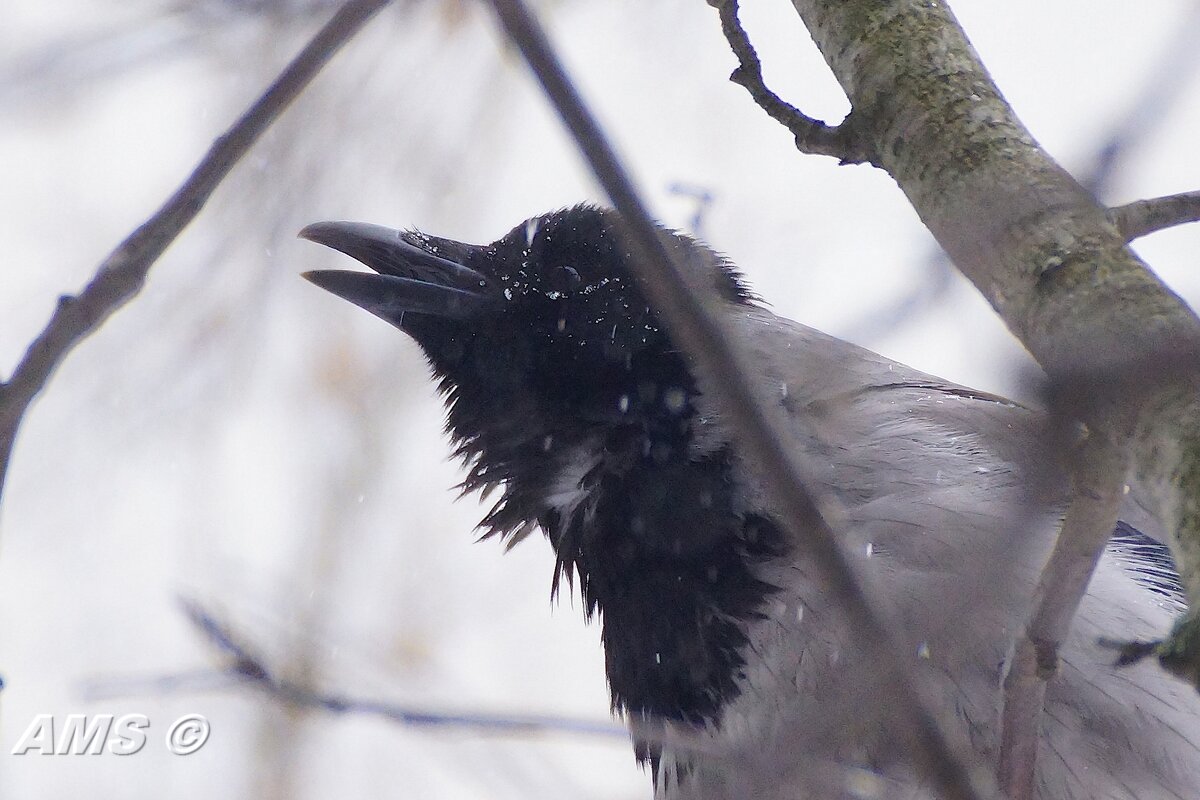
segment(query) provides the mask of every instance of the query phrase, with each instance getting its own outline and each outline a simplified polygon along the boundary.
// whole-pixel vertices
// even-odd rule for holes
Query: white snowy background
[[[498,542],[473,543],[478,499],[455,500],[460,467],[449,459],[440,406],[416,346],[392,328],[300,280],[300,271],[349,262],[294,235],[305,223],[332,218],[370,221],[472,241],[491,241],[528,216],[584,200],[604,200],[556,120],[481,6],[473,2],[399,3],[368,25],[244,161],[153,271],[144,292],[69,357],[27,417],[16,448],[0,515],[0,790],[4,798],[310,798],[640,798],[650,793],[625,741],[563,734],[507,738],[285,709],[260,693],[178,677],[220,668],[219,654],[183,618],[177,598],[197,599],[234,627],[282,674],[328,691],[445,712],[560,715],[605,722],[608,706],[597,628],[584,626],[577,602],[549,603],[550,549],[536,537],[504,556]],[[737,262],[776,311],[938,375],[994,392],[1021,394],[1028,361],[986,305],[960,277],[914,314],[888,325],[895,304],[933,283],[935,245],[886,173],[796,153],[787,134],[726,79],[734,64],[712,9],[698,0],[558,0],[540,8],[574,75],[633,169],[653,211],[671,226],[691,226],[697,202],[671,189],[678,183],[710,193],[699,233]],[[63,293],[78,291],[111,248],[152,212],[329,12],[330,2],[254,3],[231,0],[8,0],[0,32],[0,374],[7,375]],[[1004,93],[1042,144],[1077,176],[1088,176],[1113,132],[1127,130],[1129,144],[1101,195],[1109,203],[1200,188],[1200,5],[1191,0],[956,0],[952,6]],[[757,0],[742,11],[772,87],[810,114],[836,122],[848,106],[786,0]],[[148,746],[134,757],[9,754],[36,714],[144,713],[151,721]],[[1193,304],[1200,296],[1200,225],[1154,234],[1136,246],[1162,278]],[[207,715],[213,728],[209,744],[191,757],[169,755],[161,739],[171,721],[188,711]]]

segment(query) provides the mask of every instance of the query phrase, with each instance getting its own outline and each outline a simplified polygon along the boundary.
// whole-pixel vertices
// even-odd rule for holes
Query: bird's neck
[[[511,534],[536,521],[547,534],[557,554],[556,591],[562,577],[579,586],[587,616],[599,614],[614,708],[627,713],[698,724],[713,720],[724,703],[736,696],[748,622],[758,616],[774,588],[757,578],[759,564],[783,554],[783,535],[771,519],[742,510],[733,478],[733,455],[727,447],[698,457],[689,447],[691,410],[673,396],[654,413],[647,389],[641,399],[603,423],[567,424],[547,414],[531,414],[519,428],[530,435],[518,443],[512,429],[490,431],[475,438],[478,455],[467,486],[490,484],[503,475],[503,495],[483,524],[496,534]],[[488,443],[503,443],[503,452]]]
[[[773,522],[763,516],[738,512],[731,474],[731,453],[725,449],[699,459],[688,458],[685,451],[661,461],[642,454],[642,446],[613,437],[601,457],[587,456],[588,468],[561,472],[567,483],[584,474],[576,495],[556,494],[540,519],[556,549],[561,573],[577,580],[589,615],[598,611],[602,622],[607,672],[615,707],[630,713],[698,724],[714,720],[723,704],[736,696],[748,622],[758,616],[774,588],[759,579],[757,565],[783,554],[783,536]]]
[[[465,489],[499,489],[502,495],[482,524],[490,535],[511,536],[536,522],[547,534],[557,554],[556,591],[562,577],[578,584],[588,616],[599,613],[614,708],[629,713],[697,724],[713,720],[724,703],[736,695],[748,621],[758,617],[774,588],[759,579],[759,564],[784,554],[783,534],[769,517],[748,512],[734,477],[734,456],[729,446],[698,450],[694,445],[696,385],[677,355],[660,354],[632,362],[629,369],[593,370],[589,390],[581,391],[574,380],[529,391],[481,392],[459,383],[450,395],[450,425],[470,466]]]

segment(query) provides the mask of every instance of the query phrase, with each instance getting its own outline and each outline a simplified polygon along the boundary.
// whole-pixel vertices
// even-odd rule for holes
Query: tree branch
[[[90,282],[77,296],[63,295],[44,330],[34,339],[8,381],[0,384],[0,497],[17,432],[27,409],[68,353],[141,290],[151,266],[198,213],[229,172],[346,41],[391,0],[348,0],[244,113],[213,145],[191,174],[159,210],[133,232],[100,264]]]
[[[1200,221],[1200,191],[1193,191],[1150,199],[1142,200],[1109,209],[1109,216],[1126,242],[1169,227]]]
[[[839,126],[832,126],[808,116],[782,99],[765,85],[761,62],[738,17],[739,5],[737,0],[709,0],[709,4],[718,10],[723,33],[740,64],[730,75],[730,80],[746,89],[759,107],[793,134],[797,149],[804,153],[836,157],[842,164],[875,163],[876,159],[867,141],[860,133],[851,114]]]
[[[1187,623],[1177,627],[1165,649],[1177,658],[1200,666],[1200,370],[1200,319],[1127,248],[1106,210],[1037,144],[1004,99],[945,3],[916,0],[791,0],[862,122],[872,130],[881,167],[889,172],[957,267],[972,281],[1058,386],[1087,387],[1087,406],[1078,409],[1094,435],[1130,452],[1133,481],[1141,496],[1155,502],[1192,601]],[[1006,732],[1010,786],[1026,781],[1041,695],[1017,692],[1024,673],[1037,668],[1036,638],[1018,648],[1008,720],[1019,727]],[[1098,498],[1090,510],[1076,512],[1107,534],[1116,524],[1115,506]],[[1049,601],[1048,611],[1065,614],[1070,602]],[[1087,549],[1069,535],[1062,548]],[[1069,558],[1068,573],[1087,560]],[[1101,499],[1121,481],[1101,490]],[[1056,566],[1043,577],[1052,582]]]
[[[1200,321],[1123,244],[1102,208],[1034,140],[1002,96],[945,4],[914,0],[893,0],[883,5],[866,0],[792,0],[863,124],[875,132],[880,165],[892,175],[924,222],[954,262],[979,289],[1056,382],[1083,372],[1117,372],[1151,359],[1167,339],[1196,346],[1200,341]],[[1126,406],[1126,399],[1109,397],[1118,406]]]
[[[1073,460],[1074,482],[1072,501],[1052,553],[1041,574],[1034,598],[1033,610],[1023,636],[1017,638],[1004,680],[1000,754],[997,771],[1000,786],[1011,800],[1033,800],[1039,729],[1047,681],[1057,672],[1059,648],[1067,636],[1073,618],[1111,534],[1111,521],[1117,517],[1126,465],[1126,450],[1093,432],[1076,449]]]
[[[550,732],[628,739],[628,730],[614,724],[553,716],[444,713],[410,707],[378,700],[352,698],[342,695],[320,692],[281,678],[234,633],[199,604],[185,600],[182,604],[187,617],[209,640],[229,657],[229,664],[218,675],[259,689],[281,702],[337,714],[359,714],[376,716],[407,726],[465,729],[483,733],[519,736]],[[206,687],[211,685],[214,673],[184,675],[184,681],[173,678],[155,683],[171,690],[203,681]],[[92,689],[93,697],[103,693]]]
[[[787,440],[778,410],[758,396],[736,343],[726,335],[711,307],[712,298],[695,294],[682,275],[687,273],[661,239],[623,166],[563,69],[543,30],[521,0],[490,0],[509,39],[518,47],[623,220],[625,241],[634,256],[628,263],[666,322],[673,339],[695,364],[703,383],[709,387],[729,418],[741,451],[761,469],[768,491],[794,544],[812,555],[855,629],[856,638],[880,667],[881,680],[897,702],[896,719],[923,775],[947,797],[980,799],[992,794],[990,788],[977,785],[979,771],[969,769],[921,693],[915,674],[910,670],[895,636],[879,615],[826,516],[837,507],[831,498],[813,496],[813,469],[801,462],[801,455],[782,445]]]
[[[1186,86],[1192,74],[1200,64],[1200,50],[1195,46],[1200,37],[1200,2],[1193,2],[1186,20],[1172,31],[1171,40],[1158,48],[1158,60],[1142,83],[1129,110],[1120,120],[1116,120],[1108,134],[1078,174],[1080,182],[1093,196],[1104,197],[1113,178],[1132,152],[1152,138],[1179,99],[1181,87]],[[953,266],[940,246],[934,246],[922,267],[922,275],[906,294],[882,307],[863,312],[857,321],[845,327],[850,340],[867,344],[903,324],[918,317],[919,312],[941,301],[954,284],[952,280]]]

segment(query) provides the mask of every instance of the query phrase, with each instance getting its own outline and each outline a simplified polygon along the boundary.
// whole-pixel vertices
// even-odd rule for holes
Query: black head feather
[[[355,256],[385,275],[338,272],[309,273],[319,284],[387,319],[413,337],[425,351],[449,407],[448,428],[470,472],[462,485],[465,491],[501,487],[501,498],[483,523],[488,535],[508,535],[524,526],[530,506],[526,493],[543,491],[547,476],[530,475],[546,471],[547,454],[595,438],[598,426],[625,427],[637,419],[653,426],[659,439],[690,418],[694,380],[627,266],[629,258],[619,237],[620,218],[610,210],[582,205],[531,218],[488,246],[471,246],[414,231],[399,233],[353,223],[320,223],[302,234]],[[450,260],[479,281],[470,314],[430,313],[428,304],[414,310],[415,302],[371,306],[361,295],[394,288],[394,281],[417,279],[458,299],[469,281],[456,274],[440,282],[420,256]],[[663,229],[663,237],[694,274],[703,276],[720,296],[733,303],[749,304],[755,301],[734,266],[687,236]],[[363,286],[353,295],[341,285],[350,278]],[[352,230],[349,242],[330,232]],[[371,243],[363,244],[363,231],[371,232]]]
[[[512,536],[535,522],[547,533],[557,553],[556,590],[562,577],[578,582],[588,615],[600,610],[614,706],[638,713],[696,722],[713,717],[721,701],[734,693],[745,641],[743,623],[754,617],[771,588],[756,577],[755,565],[782,554],[784,538],[771,519],[740,507],[729,447],[700,455],[689,447],[695,421],[696,380],[630,271],[616,212],[578,205],[531,219],[488,246],[470,246],[413,232],[399,233],[344,223],[321,223],[304,234],[357,257],[384,274],[315,273],[315,282],[385,318],[412,336],[425,351],[448,405],[448,428],[468,469],[463,490],[499,490],[500,497],[482,523],[486,535]],[[689,271],[686,277],[733,307],[756,302],[731,264],[688,236],[664,230],[662,236]]]

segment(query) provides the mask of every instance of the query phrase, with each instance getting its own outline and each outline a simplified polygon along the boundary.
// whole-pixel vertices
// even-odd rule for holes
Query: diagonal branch
[[[34,339],[8,381],[0,384],[0,496],[18,429],[26,411],[68,353],[141,290],[151,266],[199,212],[222,180],[345,42],[391,0],[348,0],[246,111],[213,145],[191,174],[157,212],[130,234],[100,265],[88,285],[77,296],[63,295],[44,330]]]
[[[1039,729],[1047,682],[1057,672],[1059,651],[1096,566],[1112,533],[1111,521],[1117,516],[1125,467],[1125,448],[1117,446],[1099,433],[1090,433],[1073,455],[1073,497],[1054,548],[1042,572],[1034,597],[1033,611],[1023,636],[1018,637],[1004,679],[1001,746],[997,771],[999,783],[1011,800],[1033,800]]]
[[[1138,201],[1109,209],[1109,216],[1126,242],[1169,227],[1200,221],[1200,191],[1193,191]]]
[[[869,144],[854,123],[853,113],[837,127],[808,116],[781,98],[766,86],[759,57],[738,17],[738,0],[708,0],[718,10],[723,33],[740,64],[730,75],[730,80],[746,89],[758,106],[793,134],[797,149],[804,153],[837,157],[842,164],[875,163],[876,159]]]
[[[1172,30],[1170,39],[1158,47],[1157,62],[1141,80],[1142,85],[1133,96],[1133,103],[1122,119],[1116,121],[1095,152],[1084,159],[1088,165],[1080,170],[1080,183],[1095,197],[1104,197],[1115,175],[1133,152],[1150,140],[1185,93],[1181,89],[1186,86],[1200,67],[1200,49],[1195,46],[1200,37],[1200,2],[1192,1],[1192,7],[1183,21]],[[953,285],[953,267],[942,248],[933,248],[922,267],[923,275],[908,293],[882,309],[870,309],[862,314],[860,321],[847,327],[850,340],[867,344],[918,316],[918,312],[941,301]]]
[[[337,694],[321,692],[280,677],[236,634],[199,604],[184,600],[182,609],[193,625],[228,657],[228,665],[218,672],[193,673],[154,680],[152,685],[168,691],[180,688],[211,688],[220,681],[231,680],[252,686],[285,703],[337,714],[355,714],[375,716],[407,726],[475,731],[479,733],[519,736],[549,732],[628,739],[628,731],[614,724],[547,715],[515,715],[437,712],[373,699],[359,699]],[[95,690],[88,693],[94,698],[110,695],[113,691]],[[125,691],[138,685],[124,680],[116,689]]]
[[[830,498],[814,496],[813,470],[785,446],[779,412],[759,399],[741,353],[709,308],[710,299],[694,293],[683,277],[686,272],[661,239],[629,177],[597,123],[571,83],[544,32],[522,0],[490,0],[507,35],[523,55],[622,218],[626,245],[631,249],[630,267],[666,321],[672,337],[690,358],[728,415],[742,452],[760,467],[768,492],[796,546],[810,552],[856,632],[855,641],[861,643],[880,667],[881,680],[897,702],[896,719],[904,727],[898,734],[909,743],[919,769],[943,795],[954,798],[983,798],[992,794],[957,751],[921,691],[917,679],[902,656],[899,643],[873,603],[827,517],[837,506]]]

